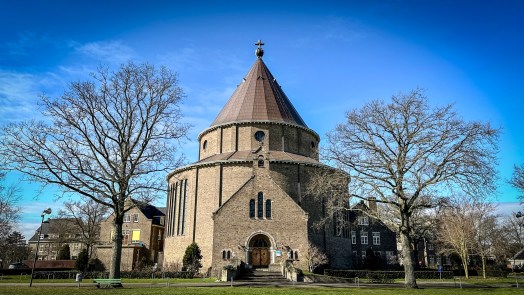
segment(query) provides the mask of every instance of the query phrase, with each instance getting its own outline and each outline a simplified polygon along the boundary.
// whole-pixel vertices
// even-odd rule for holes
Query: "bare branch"
[[[0,154],[8,164],[7,168],[22,172],[31,180],[47,185],[57,185],[65,192],[84,196],[111,209],[115,217],[115,229],[116,243],[121,243],[121,225],[126,206],[125,201],[132,196],[134,200],[147,203],[164,192],[164,174],[178,166],[182,160],[177,153],[178,142],[186,136],[189,127],[181,122],[182,115],[179,106],[183,95],[175,75],[163,67],[157,69],[151,65],[130,63],[121,66],[117,72],[111,72],[101,67],[93,76],[93,81],[73,82],[62,96],[56,99],[41,96],[44,114],[53,124],[30,121],[10,125],[2,130]],[[110,276],[119,276],[120,254],[116,253]]]

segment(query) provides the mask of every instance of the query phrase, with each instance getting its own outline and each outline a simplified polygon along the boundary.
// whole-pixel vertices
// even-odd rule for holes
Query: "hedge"
[[[404,271],[380,271],[358,270],[336,270],[326,269],[324,274],[329,276],[347,278],[354,278],[356,277],[369,279],[371,282],[384,283],[391,282],[395,279],[403,279],[405,275]],[[415,271],[415,277],[418,279],[440,279],[441,277],[444,279],[452,279],[454,276],[452,271],[443,271],[441,274],[437,271]]]

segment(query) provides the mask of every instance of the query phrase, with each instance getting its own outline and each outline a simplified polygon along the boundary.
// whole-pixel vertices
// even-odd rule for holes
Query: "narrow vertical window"
[[[258,206],[257,211],[258,209],[257,216],[260,219],[264,218],[263,217],[263,194],[264,193],[260,192],[258,194]]]
[[[183,206],[182,212],[182,224],[181,235],[184,235],[185,233],[185,222],[186,216],[187,198],[187,190],[188,192],[187,183],[187,179],[185,179],[184,182],[184,194],[182,206]]]
[[[298,251],[296,251],[298,250],[294,251],[294,259],[296,260],[300,259],[298,257]]]
[[[228,260],[231,259],[231,251],[228,250],[227,253],[227,257],[226,257]]]
[[[172,208],[171,219],[170,221],[171,225],[170,236],[174,236],[175,234],[176,217],[177,217],[176,211],[177,207],[178,186],[178,182],[175,182],[175,183],[172,189],[173,189],[173,203]]]
[[[177,236],[179,236],[181,231],[181,216],[182,210],[181,212],[182,204],[183,185],[183,180],[181,180],[180,183],[179,188],[178,203],[178,207],[177,226]]]
[[[251,218],[255,218],[255,200],[253,199],[251,199],[249,203],[249,217]]]
[[[266,203],[266,210],[265,215],[267,219],[271,218],[271,208],[272,204],[270,199],[268,199],[264,202]]]

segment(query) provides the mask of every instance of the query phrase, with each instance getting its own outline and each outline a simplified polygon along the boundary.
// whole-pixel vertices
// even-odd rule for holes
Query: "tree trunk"
[[[406,287],[411,288],[418,288],[416,281],[415,275],[414,258],[414,251],[413,251],[411,238],[409,233],[410,233],[409,217],[401,211],[402,216],[401,220],[402,223],[400,227],[400,235],[402,250],[402,258],[404,267],[405,275],[405,283]]]
[[[465,277],[467,279],[469,279],[468,264],[468,254],[467,249],[463,248],[462,251],[461,255],[462,265],[464,269]],[[464,246],[465,248],[465,245]]]
[[[114,235],[113,240],[112,257],[110,269],[109,278],[120,278],[120,271],[122,248],[122,232],[123,216],[117,216],[114,220]]]
[[[486,279],[486,258],[483,254],[481,257],[482,265],[483,278]]]

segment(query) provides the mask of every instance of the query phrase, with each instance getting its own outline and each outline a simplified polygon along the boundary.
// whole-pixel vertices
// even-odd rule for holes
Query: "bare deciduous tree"
[[[19,216],[20,208],[16,205],[20,198],[17,187],[13,185],[5,185],[5,174],[0,172],[0,241],[5,241],[11,232],[13,225]]]
[[[80,200],[65,202],[64,205],[64,209],[59,211],[59,216],[63,218],[70,218],[75,222],[81,234],[79,241],[85,245],[86,247],[89,258],[91,258],[93,246],[99,241],[100,227],[101,221],[108,216],[109,208],[87,197],[83,196]]]
[[[506,254],[512,256],[518,252],[524,245],[524,218],[520,217],[520,218],[516,217],[517,212],[512,212],[512,214],[504,218],[502,224],[502,231],[504,235],[506,241],[506,245],[508,248]]]
[[[514,187],[518,189],[523,193],[520,197],[522,201],[523,202],[524,202],[524,164],[520,165],[522,166],[515,166],[513,176],[510,182]]]
[[[329,262],[327,255],[321,251],[320,250],[320,249],[310,242],[308,242],[307,253],[305,253],[304,257],[307,262],[308,268],[309,271],[312,272],[319,266],[326,264]]]
[[[475,242],[473,252],[481,258],[482,270],[483,278],[486,278],[486,267],[487,259],[494,254],[494,249],[496,234],[498,230],[497,221],[499,217],[495,213],[495,207],[492,203],[484,202],[476,202],[475,205],[473,215],[473,219],[475,234]]]
[[[468,266],[469,256],[471,254],[475,244],[475,233],[473,215],[473,204],[464,198],[461,198],[452,205],[442,210],[441,215],[438,233],[438,238],[440,242],[440,254],[448,255],[455,253],[460,257],[466,278],[469,278]]]
[[[391,102],[373,101],[346,114],[346,122],[337,126],[335,130],[328,134],[328,143],[326,159],[347,172],[351,180],[349,186],[351,196],[363,199],[375,197],[396,215],[401,244],[406,287],[417,288],[414,270],[414,260],[412,246],[412,215],[418,210],[435,207],[454,190],[462,190],[474,196],[480,196],[493,189],[498,139],[499,132],[487,124],[479,122],[466,122],[455,113],[451,105],[440,107],[431,107],[422,90],[417,89],[409,93],[393,96]]]
[[[181,114],[179,106],[183,91],[178,87],[177,76],[163,67],[159,69],[147,64],[136,65],[129,62],[113,72],[100,68],[91,81],[73,82],[60,98],[54,99],[42,96],[43,115],[52,123],[30,121],[12,124],[3,129],[0,153],[13,170],[17,170],[28,176],[30,180],[39,182],[45,185],[58,185],[66,192],[85,196],[109,208],[114,216],[114,231],[113,252],[110,274],[110,278],[120,278],[123,213],[130,209],[124,205],[129,197],[147,203],[165,188],[165,173],[179,165],[181,158],[176,155],[179,140],[186,136],[188,127],[181,123]]]

